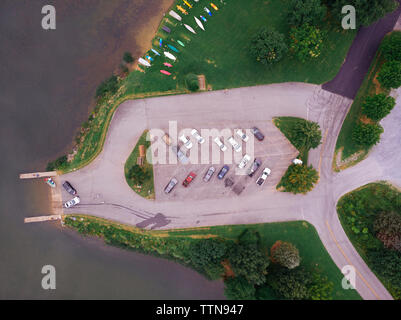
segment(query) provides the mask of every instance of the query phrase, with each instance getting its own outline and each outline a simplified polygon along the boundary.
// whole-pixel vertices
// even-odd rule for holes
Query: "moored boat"
[[[157,55],[160,56],[160,53],[159,53],[154,49],[152,47],[151,51]]]
[[[147,67],[150,67],[151,65],[149,62],[142,58],[139,58],[138,61],[139,63]]]
[[[170,53],[168,52],[164,52],[164,55],[168,58],[174,61],[176,60],[176,57]]]
[[[185,44],[179,40],[177,40],[177,43],[181,45],[183,47],[185,47]]]
[[[163,64],[168,67],[173,67],[170,63],[164,62]]]
[[[177,49],[173,46],[169,44],[166,45],[172,50],[178,53],[180,51]]]
[[[166,75],[171,75],[171,73],[165,70],[160,70],[160,72]]]
[[[55,188],[56,186],[56,185],[52,178],[48,177],[50,178],[45,178],[44,180],[50,187]]]
[[[196,17],[194,17],[195,20],[198,26],[204,31],[205,31],[204,27],[201,21]]]
[[[176,19],[176,20],[180,21],[182,20],[181,16],[178,15],[175,11],[171,10],[169,13],[169,15]]]
[[[186,24],[184,24],[185,28],[191,32],[195,34],[196,34],[195,30],[193,28]]]

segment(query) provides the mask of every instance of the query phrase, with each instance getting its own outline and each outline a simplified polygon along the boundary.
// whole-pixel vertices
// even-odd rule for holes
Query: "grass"
[[[82,233],[96,235],[96,227],[89,228],[84,225],[95,222],[109,230],[113,227],[126,232],[123,236],[119,236],[115,230],[111,235],[108,231],[101,235],[107,243],[158,255],[165,258],[172,258],[179,262],[186,264],[185,258],[189,243],[206,238],[218,237],[230,240],[236,240],[241,233],[246,229],[258,231],[261,236],[262,247],[267,253],[274,243],[279,240],[292,242],[299,250],[302,258],[301,264],[308,270],[317,270],[327,277],[334,285],[333,294],[333,299],[361,299],[356,291],[342,289],[341,285],[342,275],[340,271],[331,259],[320,240],[318,235],[313,226],[304,221],[247,225],[234,225],[160,231],[149,231],[119,224],[98,218],[86,216],[77,216],[75,221],[70,220],[71,216],[65,219],[66,224],[76,229]],[[132,240],[136,235],[138,239]]]
[[[151,143],[146,139],[148,131],[149,130],[145,130],[139,139],[134,149],[128,158],[125,164],[124,171],[126,180],[128,184],[136,193],[145,198],[150,199],[155,199],[154,182],[153,166],[149,160],[145,157],[143,168],[150,173],[149,179],[145,180],[145,182],[139,187],[128,177],[128,173],[131,167],[137,163],[137,159],[139,156],[139,146],[144,145],[146,150],[149,148]]]

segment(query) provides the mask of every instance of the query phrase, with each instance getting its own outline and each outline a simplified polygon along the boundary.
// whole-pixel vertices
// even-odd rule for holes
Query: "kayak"
[[[156,50],[152,48],[151,51],[155,53],[156,55],[160,56],[160,55]]]
[[[182,12],[183,14],[188,15],[188,13],[184,8],[179,5],[176,6],[178,10]]]
[[[162,47],[162,42],[163,42],[162,38],[159,38],[159,46]]]
[[[196,17],[194,17],[195,20],[198,26],[204,31],[205,31],[204,27],[201,21]]]
[[[166,62],[162,64],[166,65],[164,66],[170,67],[174,67],[169,63]]]
[[[180,16],[174,11],[172,10],[169,12],[170,16],[171,16],[177,20],[180,21],[182,20],[181,16]]]
[[[45,178],[44,180],[50,187],[55,188],[56,186],[56,185],[52,178]]]
[[[200,18],[205,22],[207,22],[207,20],[204,16],[200,15]]]
[[[168,33],[172,32],[171,31],[170,28],[166,27],[168,26],[163,26],[162,29],[163,30]]]
[[[146,55],[146,58],[151,61],[153,61],[153,58],[148,55]]]
[[[171,73],[167,71],[163,70],[160,70],[160,72],[166,75],[171,75]]]
[[[190,8],[192,8],[192,5],[185,0],[182,1]]]
[[[211,15],[212,17],[212,14],[210,10],[206,7],[204,7],[204,11],[208,13],[210,17]]]
[[[169,44],[166,45],[172,50],[178,53],[180,51],[177,49],[173,46]]]
[[[142,58],[139,58],[138,61],[139,63],[147,67],[150,67],[151,65],[149,62]]]
[[[176,60],[176,57],[170,53],[168,52],[164,52],[164,55],[168,58],[174,61]]]
[[[183,25],[188,29],[186,30],[188,30],[193,33],[196,34],[195,30],[193,28],[186,24]]]
[[[177,43],[181,45],[183,47],[185,47],[185,44],[179,40],[177,40]]]
[[[211,7],[215,10],[218,11],[218,8],[215,4],[211,3],[210,2]]]

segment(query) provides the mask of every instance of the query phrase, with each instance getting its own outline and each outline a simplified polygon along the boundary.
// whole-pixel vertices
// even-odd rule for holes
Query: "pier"
[[[55,177],[57,176],[57,172],[55,171],[47,171],[49,172],[44,172],[26,173],[20,174],[19,177],[21,179],[32,179],[50,177]]]
[[[29,217],[24,219],[24,223],[28,223],[41,222],[48,221],[61,220],[62,216],[60,215],[49,215],[45,216]]]

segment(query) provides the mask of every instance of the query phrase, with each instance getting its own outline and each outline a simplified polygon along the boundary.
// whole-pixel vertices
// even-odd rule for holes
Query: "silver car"
[[[208,182],[211,178],[215,172],[215,168],[213,166],[209,168],[203,179],[206,182]]]
[[[175,187],[178,182],[177,179],[173,178],[172,178],[166,187],[165,186],[164,192],[167,194],[171,192],[174,187]]]
[[[187,164],[189,161],[188,157],[186,157],[185,153],[180,150],[178,146],[172,146],[171,148],[173,152],[177,155],[178,160],[183,164]]]
[[[74,206],[80,203],[80,199],[78,196],[66,202],[64,205],[65,208],[69,208]]]

